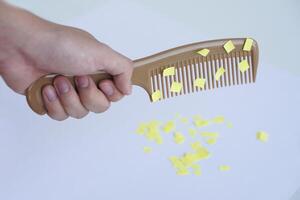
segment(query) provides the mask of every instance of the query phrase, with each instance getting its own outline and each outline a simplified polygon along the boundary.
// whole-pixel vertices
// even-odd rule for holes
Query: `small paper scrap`
[[[204,89],[206,81],[207,80],[202,78],[198,78],[194,80],[194,86],[196,87],[200,87],[198,88]]]
[[[253,43],[253,39],[249,38],[248,37],[245,41],[243,48],[244,51],[251,51],[251,50]]]
[[[197,52],[197,54],[199,54],[205,57],[209,54],[210,50],[205,48],[206,49],[203,49]]]
[[[180,90],[181,92],[183,85],[182,87],[182,83],[178,82],[173,82],[171,86],[170,92],[171,90],[171,92],[180,93]]]
[[[175,125],[174,121],[169,121],[162,127],[164,128],[162,128],[165,133],[169,133],[175,129]]]
[[[261,141],[262,142],[267,142],[269,138],[269,135],[264,131],[258,131],[256,136],[257,140]]]
[[[174,141],[176,144],[180,144],[184,143],[185,139],[184,135],[179,132],[175,132],[174,135]]]
[[[175,75],[175,67],[171,67],[164,69],[163,74],[164,78],[166,76],[171,76]]]
[[[152,93],[151,98],[152,96],[152,101],[155,102],[161,99],[161,91],[160,90],[156,90],[156,91]]]
[[[143,149],[144,153],[148,154],[152,152],[152,148],[150,147],[144,147]]]
[[[220,165],[219,168],[220,171],[227,171],[231,170],[231,167],[227,165]]]
[[[249,65],[247,60],[242,60],[239,64],[239,70],[243,73],[249,69]]]
[[[223,47],[224,47],[225,51],[228,53],[232,52],[231,51],[235,49],[235,47],[232,41],[230,40],[226,42]]]
[[[209,121],[204,119],[200,116],[194,116],[193,119],[193,123],[194,123],[196,127],[200,127],[207,126],[209,125]]]
[[[188,134],[192,137],[194,138],[196,136],[197,132],[195,129],[190,128],[189,130],[188,128]]]
[[[220,78],[225,72],[225,71],[224,67],[220,67],[217,71],[215,75],[215,79],[217,82]]]
[[[211,120],[214,121],[212,122],[219,124],[224,122],[225,120],[226,119],[222,116],[217,116]]]

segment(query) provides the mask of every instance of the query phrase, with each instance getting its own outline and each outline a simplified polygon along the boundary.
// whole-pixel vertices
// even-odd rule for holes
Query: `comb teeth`
[[[235,51],[228,54],[212,54],[205,57],[199,55],[194,56],[187,60],[180,60],[175,63],[171,63],[167,65],[160,66],[150,71],[151,79],[151,87],[152,93],[158,90],[162,91],[161,92],[161,99],[165,99],[176,96],[184,94],[192,93],[205,90],[209,90],[217,88],[225,87],[233,85],[245,84],[254,82],[254,73],[252,59],[252,52],[239,51]],[[179,93],[171,92],[170,90],[171,86],[174,81],[182,83],[182,89]],[[240,71],[238,65],[243,60],[247,60],[249,64],[250,68],[243,73]],[[198,78],[204,78],[206,81],[204,88],[194,87],[194,80]],[[169,67],[175,67],[175,76],[163,76],[163,70]],[[225,72],[217,82],[215,79],[215,74],[220,67],[224,67]]]

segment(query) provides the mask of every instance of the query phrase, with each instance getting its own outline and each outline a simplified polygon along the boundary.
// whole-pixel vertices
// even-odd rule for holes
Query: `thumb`
[[[133,70],[133,65],[132,61],[128,58],[115,51],[108,46],[104,44],[100,44],[100,47],[97,56],[96,62],[98,66],[102,66],[102,70],[108,73],[113,76],[113,79],[116,86],[123,94],[128,95],[131,93],[132,87],[131,82],[131,78]]]

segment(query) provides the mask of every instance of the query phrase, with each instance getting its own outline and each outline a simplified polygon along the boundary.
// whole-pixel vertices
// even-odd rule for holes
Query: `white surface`
[[[170,4],[162,3],[160,8],[155,8],[156,3],[132,1],[107,1],[103,4],[98,4],[90,12],[70,20],[68,24],[81,27],[91,32],[100,40],[105,42],[131,58],[137,58],[181,44],[208,39],[227,37],[252,36],[259,41],[261,52],[257,84],[227,88],[184,96],[154,104],[150,104],[144,91],[139,88],[134,88],[133,95],[112,106],[109,111],[101,115],[90,115],[82,120],[70,120],[60,123],[47,118],[34,115],[26,106],[24,97],[14,94],[1,82],[0,87],[0,103],[1,107],[0,130],[0,199],[10,200],[61,199],[114,199],[152,199],[202,199],[263,200],[267,199],[282,200],[291,198],[300,186],[300,147],[299,108],[300,96],[299,92],[300,77],[292,72],[299,67],[294,58],[288,60],[278,55],[278,49],[293,49],[300,42],[296,37],[300,30],[294,25],[299,22],[299,14],[293,12],[300,4],[294,0],[283,4],[279,1],[274,1],[274,9],[265,6],[272,4],[251,5],[257,8],[249,28],[242,22],[252,16],[236,17],[232,14],[214,13],[212,20],[215,25],[203,26],[208,24],[209,16],[205,21],[199,20],[199,24],[193,24],[183,16],[191,16],[191,10],[183,9],[172,15],[166,9]],[[150,155],[144,155],[142,149],[148,142],[133,133],[138,123],[152,119],[168,120],[178,112],[185,116],[200,114],[206,117],[212,117],[219,114],[223,115],[232,121],[235,127],[231,130],[221,128],[222,137],[218,144],[210,148],[214,156],[203,164],[203,176],[198,176],[177,177],[166,157],[183,151],[169,142],[161,146],[153,145],[154,152]],[[255,139],[255,132],[261,129],[266,130],[270,135],[270,141],[266,144],[258,143]],[[201,7],[194,1],[189,8],[200,11],[204,15],[209,14],[214,3],[206,3]],[[229,173],[219,173],[215,167],[226,162],[233,167]],[[239,3],[236,7],[231,6],[224,7],[239,15],[246,4]],[[279,37],[288,39],[286,44],[281,41],[277,44]],[[223,26],[228,20],[236,23],[229,23],[229,27]],[[287,29],[279,29],[277,23]],[[170,10],[178,10],[179,5]],[[276,13],[282,9],[280,17]],[[279,18],[287,22],[279,23]],[[274,24],[266,23],[272,19]]]

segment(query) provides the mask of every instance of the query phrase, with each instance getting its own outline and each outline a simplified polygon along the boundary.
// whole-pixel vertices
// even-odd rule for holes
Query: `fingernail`
[[[79,76],[81,77],[76,77],[75,81],[77,86],[80,88],[87,88],[89,85],[89,81],[87,77],[85,76]]]
[[[52,102],[56,100],[57,98],[57,96],[55,90],[51,88],[47,87],[44,91],[47,98],[49,102]]]
[[[111,86],[107,84],[103,84],[101,88],[102,91],[108,96],[112,96],[114,92],[114,90]]]
[[[64,94],[68,92],[69,92],[70,88],[68,83],[64,80],[58,80],[56,84],[57,88],[59,92],[59,94]]]

